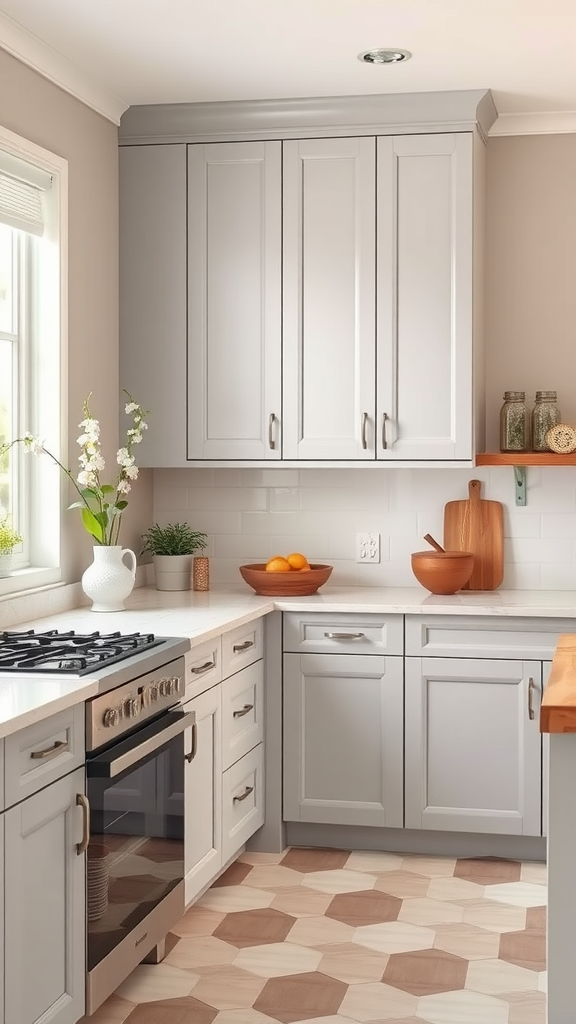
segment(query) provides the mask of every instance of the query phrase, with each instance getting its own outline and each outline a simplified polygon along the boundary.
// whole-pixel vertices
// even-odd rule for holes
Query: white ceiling
[[[117,116],[130,104],[295,97],[491,88],[500,115],[524,118],[536,114],[535,123],[564,123],[562,130],[576,130],[576,0],[97,0],[0,0],[0,44],[78,95],[100,95],[102,113],[115,106]],[[362,65],[356,58],[360,51],[377,46],[402,47],[414,54],[408,63],[387,67]]]

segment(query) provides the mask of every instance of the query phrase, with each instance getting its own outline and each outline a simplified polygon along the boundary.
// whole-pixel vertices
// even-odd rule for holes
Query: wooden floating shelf
[[[576,452],[568,454],[559,454],[551,452],[519,452],[515,453],[509,452],[496,452],[494,453],[480,453],[476,455],[476,466],[483,466],[576,466]]]

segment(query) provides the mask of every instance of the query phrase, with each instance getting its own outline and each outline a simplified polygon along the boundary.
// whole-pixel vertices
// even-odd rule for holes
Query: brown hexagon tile
[[[508,932],[501,935],[498,955],[500,959],[534,971],[541,971],[546,970],[546,934],[540,930],[526,930],[515,932]]]
[[[469,964],[463,958],[441,950],[432,948],[403,953],[391,954],[381,979],[384,983],[419,997],[432,994],[463,989]]]
[[[505,993],[500,997],[510,1003],[508,1024],[545,1024],[546,1018],[546,997],[544,993],[538,992],[525,992],[521,993]]]
[[[126,1024],[212,1024],[218,1013],[217,1009],[210,1006],[190,996],[182,998],[171,999],[138,1005],[126,1019]]]
[[[273,978],[268,981],[254,1003],[254,1008],[285,1024],[317,1017],[327,1016],[336,1014],[347,991],[347,985],[337,980],[317,972]]]
[[[375,890],[366,890],[349,893],[341,893],[334,896],[324,916],[355,927],[397,920],[403,901],[397,897]]]
[[[281,865],[302,872],[315,872],[325,870],[333,870],[343,868],[348,860],[349,852],[334,849],[312,848],[294,848],[289,849],[281,861]]]
[[[486,858],[461,858],[456,861],[456,865],[453,876],[483,885],[497,884],[505,882],[511,882],[520,880],[521,874],[521,862],[488,857]]]
[[[239,948],[264,944],[283,942],[294,924],[296,919],[276,910],[266,908],[258,910],[240,912],[227,914],[214,930],[214,936]]]
[[[526,929],[546,932],[547,922],[547,910],[546,906],[542,906],[538,907],[530,907],[526,909]]]
[[[212,884],[211,888],[218,887],[237,885],[242,883],[252,870],[252,865],[238,861],[235,861]]]
[[[429,877],[405,870],[398,870],[379,875],[373,888],[397,897],[401,899],[426,896],[429,888],[431,879]]]

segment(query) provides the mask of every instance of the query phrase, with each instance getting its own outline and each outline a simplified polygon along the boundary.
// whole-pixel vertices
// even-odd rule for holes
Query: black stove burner
[[[96,632],[89,634],[78,634],[74,631],[62,632],[55,630],[40,633],[31,630],[24,632],[0,632],[0,671],[44,673],[59,673],[79,675],[87,674],[156,646],[164,642],[151,634],[132,633],[124,635],[118,632],[103,634]]]

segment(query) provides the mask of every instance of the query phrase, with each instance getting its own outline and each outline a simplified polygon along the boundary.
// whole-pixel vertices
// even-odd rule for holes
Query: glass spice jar
[[[549,429],[561,422],[561,414],[557,404],[557,391],[537,391],[535,397],[535,403],[532,413],[531,433],[532,441],[532,450],[536,452],[551,450],[546,441],[546,436]]]
[[[525,402],[525,391],[505,391],[504,400],[500,413],[500,448],[501,452],[514,451],[525,451],[528,446],[527,413]]]

